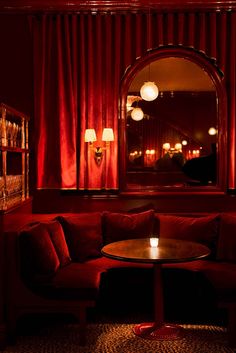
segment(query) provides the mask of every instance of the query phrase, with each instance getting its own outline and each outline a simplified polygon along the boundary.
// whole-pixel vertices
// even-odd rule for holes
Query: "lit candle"
[[[160,238],[150,238],[150,246],[153,248],[158,247],[159,239]]]

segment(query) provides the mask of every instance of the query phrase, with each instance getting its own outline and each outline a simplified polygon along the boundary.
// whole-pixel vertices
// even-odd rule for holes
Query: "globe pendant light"
[[[155,100],[158,96],[159,92],[157,85],[153,82],[150,81],[150,68],[151,64],[149,62],[148,73],[149,82],[144,82],[140,90],[140,94],[143,100],[147,101],[151,101]],[[151,15],[150,10],[148,15],[147,30],[148,48],[148,52],[150,50],[151,46]]]
[[[131,117],[133,120],[138,121],[142,120],[144,118],[144,114],[141,108],[137,107],[133,109],[131,113]]]
[[[153,82],[149,82],[151,81],[144,83],[140,90],[140,94],[143,100],[147,101],[151,101],[155,100],[158,96],[159,92],[157,85]]]

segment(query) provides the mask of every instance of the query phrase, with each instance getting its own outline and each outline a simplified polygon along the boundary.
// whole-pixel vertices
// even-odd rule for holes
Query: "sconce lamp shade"
[[[114,141],[114,136],[113,129],[111,128],[104,128],[103,130],[102,137],[102,141],[107,141],[105,142]]]
[[[96,141],[96,133],[94,129],[86,129],[85,132],[85,142],[91,142],[91,143],[95,141]]]
[[[136,107],[138,108],[134,108],[131,113],[131,118],[136,121],[139,121],[143,119],[144,115],[143,111],[141,110],[143,109]]]
[[[157,85],[153,82],[149,82],[151,81],[144,83],[140,90],[140,94],[143,100],[144,99],[146,101],[151,101],[155,100],[158,96],[159,92]]]

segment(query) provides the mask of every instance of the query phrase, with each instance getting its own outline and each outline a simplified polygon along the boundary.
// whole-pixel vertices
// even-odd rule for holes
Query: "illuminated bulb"
[[[182,143],[183,146],[186,146],[188,142],[185,140],[183,140]]]
[[[212,136],[216,135],[217,131],[214,127],[211,127],[210,129],[209,127],[208,134]]]
[[[140,94],[143,100],[144,99],[146,101],[151,101],[155,100],[158,96],[159,92],[158,88],[154,82],[149,82],[151,81],[144,83],[140,90]]]
[[[170,144],[168,143],[164,143],[163,145],[163,149],[167,151],[170,149]]]
[[[136,121],[139,121],[143,119],[144,115],[143,111],[141,110],[143,109],[136,107],[138,108],[134,108],[131,113],[131,118]]]
[[[180,143],[176,143],[175,145],[175,149],[179,151],[182,149],[182,144]]]

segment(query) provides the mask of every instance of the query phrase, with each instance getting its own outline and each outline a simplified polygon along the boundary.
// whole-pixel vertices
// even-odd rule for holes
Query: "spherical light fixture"
[[[188,144],[187,140],[183,140],[182,143],[183,146],[186,146]]]
[[[208,131],[208,134],[212,136],[216,135],[217,134],[217,130],[213,127],[210,127]]]
[[[144,83],[140,90],[140,94],[143,100],[147,101],[151,101],[155,100],[158,96],[159,92],[157,85],[153,82],[149,82],[151,81]]]
[[[175,149],[179,151],[183,150],[182,149],[182,144],[180,143],[176,143],[175,145]]]
[[[141,108],[139,108],[137,107],[133,109],[131,113],[131,117],[133,120],[138,121],[142,120],[144,118],[144,114]]]
[[[170,149],[170,143],[164,143],[163,146],[162,146],[165,151],[169,151]]]

